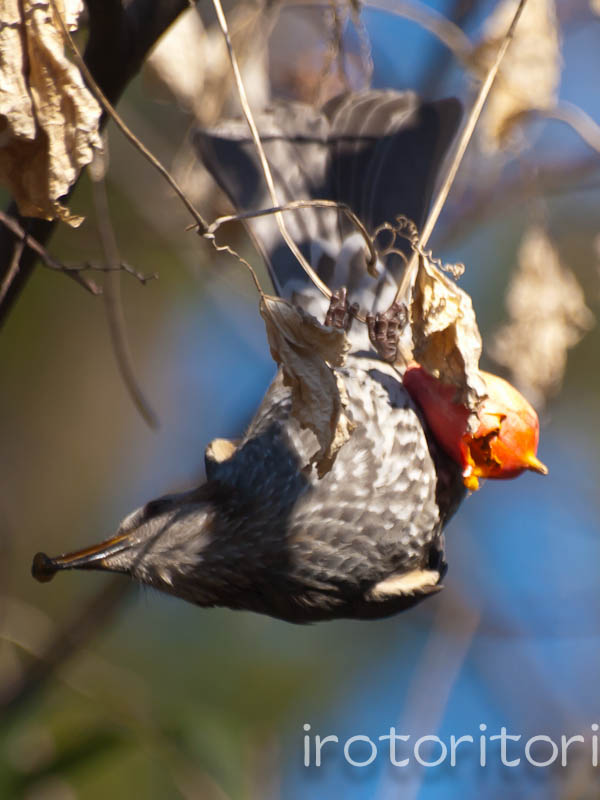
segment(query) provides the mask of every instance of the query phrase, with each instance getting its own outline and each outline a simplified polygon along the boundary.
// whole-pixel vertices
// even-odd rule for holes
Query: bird
[[[376,264],[377,279],[367,272],[364,239],[338,209],[309,207],[285,212],[285,226],[307,260],[332,291],[331,302],[317,290],[283,240],[273,213],[247,220],[247,228],[268,267],[275,294],[327,324],[346,327],[350,349],[343,366],[333,368],[347,391],[347,413],[356,427],[322,477],[311,462],[316,436],[293,415],[291,391],[279,369],[243,437],[237,442],[216,438],[205,450],[206,481],[194,490],[153,499],[126,517],[112,538],[82,550],[52,558],[41,552],[34,557],[32,573],[39,581],[49,581],[58,570],[77,569],[123,572],[139,582],[198,605],[252,611],[297,624],[342,618],[375,620],[408,609],[440,590],[446,570],[444,528],[466,494],[459,465],[438,445],[421,411],[403,386],[401,373],[388,353],[403,328],[398,305],[389,310],[405,265],[401,250]],[[414,92],[370,89],[339,95],[321,108],[294,102],[278,102],[256,117],[279,205],[300,200],[331,200],[349,206],[370,233],[402,215],[421,227],[426,216],[437,176],[461,120],[461,104],[454,98],[426,102]],[[204,164],[241,214],[273,206],[253,141],[243,120],[227,120],[211,129],[198,129],[192,141]],[[351,319],[357,307],[369,314],[369,326]]]

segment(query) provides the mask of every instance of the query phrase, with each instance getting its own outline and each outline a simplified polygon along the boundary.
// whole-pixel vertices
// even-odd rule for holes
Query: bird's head
[[[52,558],[43,553],[36,553],[32,567],[32,576],[42,583],[51,580],[58,571],[71,569],[96,570],[127,573],[138,580],[166,591],[172,591],[178,578],[192,570],[200,558],[199,551],[210,528],[211,516],[210,508],[196,490],[189,493],[165,496],[149,502],[126,517],[119,527],[115,535],[105,541],[77,551]]]

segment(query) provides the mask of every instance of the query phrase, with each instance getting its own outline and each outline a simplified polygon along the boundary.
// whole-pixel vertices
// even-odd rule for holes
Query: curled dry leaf
[[[506,303],[510,319],[495,335],[490,352],[493,358],[508,369],[515,384],[536,405],[541,406],[547,398],[560,388],[566,364],[568,349],[577,344],[584,334],[594,323],[594,317],[586,305],[583,292],[573,273],[562,264],[554,245],[543,228],[537,225],[529,228],[524,235],[518,254],[518,269],[509,286]]]
[[[413,354],[416,361],[432,375],[444,383],[456,387],[455,401],[469,409],[469,428],[474,430],[477,424],[477,410],[486,392],[485,384],[480,375],[478,366],[482,348],[481,338],[470,296],[424,257],[420,255],[418,270],[413,288],[409,312],[413,342]]]
[[[272,356],[282,367],[285,384],[292,388],[292,413],[303,427],[312,430],[318,440],[319,450],[311,457],[311,463],[315,463],[320,478],[330,469],[338,450],[349,438],[355,426],[346,413],[347,397],[343,381],[331,368],[343,365],[350,346],[344,330],[322,325],[311,315],[279,298],[263,295],[260,305],[260,312],[265,322],[268,340]]]
[[[72,215],[58,200],[70,190],[82,167],[92,160],[94,149],[101,149],[101,140],[98,132],[101,108],[85,86],[78,68],[65,57],[63,36],[50,0],[1,0],[2,23],[0,30],[0,73],[2,77],[0,96],[0,182],[8,185],[23,215],[51,219],[59,218],[73,225],[79,224],[83,219]],[[80,1],[55,0],[56,6],[69,28],[74,29],[81,7]]]
[[[516,125],[523,114],[531,110],[548,110],[556,105],[562,64],[559,34],[554,0],[528,0],[515,30],[514,37],[503,60],[497,80],[491,91],[479,124],[482,147],[490,153],[506,148],[507,144],[518,149],[523,146],[525,140],[518,140],[514,134]],[[484,75],[496,53],[500,42],[508,28],[517,6],[517,0],[502,0],[486,22],[484,38],[471,55],[470,66],[477,75]]]

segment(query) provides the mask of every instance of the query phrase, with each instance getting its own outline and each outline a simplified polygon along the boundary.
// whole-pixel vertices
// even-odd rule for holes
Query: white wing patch
[[[437,570],[412,570],[412,571],[397,575],[393,575],[378,583],[369,591],[368,595],[372,600],[379,601],[390,597],[428,593],[436,591],[442,588],[439,584],[440,574]]]

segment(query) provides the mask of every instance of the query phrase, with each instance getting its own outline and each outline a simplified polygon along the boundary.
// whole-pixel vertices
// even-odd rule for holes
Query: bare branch
[[[595,156],[569,161],[565,161],[557,166],[553,163],[541,164],[528,163],[518,175],[499,184],[495,182],[491,185],[477,191],[457,210],[444,220],[444,226],[437,243],[445,246],[471,227],[475,226],[496,213],[499,207],[504,208],[516,200],[522,200],[532,194],[557,194],[573,191],[576,186],[578,191],[598,188],[598,181],[592,182],[587,179],[600,171],[600,160]],[[528,176],[535,175],[535,182],[525,178],[524,174]]]
[[[18,257],[15,262],[14,253],[11,265],[3,280],[0,292],[0,307],[8,294],[19,272],[19,264],[22,260],[23,253],[26,248],[40,258],[44,266],[54,270],[63,272],[73,278],[88,291],[95,295],[101,294],[101,289],[93,282],[79,274],[90,266],[69,267],[54,259],[36,239],[24,230],[16,219],[0,211],[0,221],[4,227],[12,232],[17,240]]]
[[[515,28],[526,4],[527,0],[520,0],[510,25],[499,47],[494,60],[490,67],[478,93],[477,97],[461,131],[447,173],[435,199],[420,236],[419,242],[400,283],[394,302],[403,298],[414,281],[418,266],[418,252],[422,252],[426,246],[445,203],[469,143],[473,134],[478,120],[507,49],[513,37]]]
[[[359,40],[359,50],[365,76],[364,84],[366,88],[371,85],[374,67],[371,50],[371,43],[368,31],[360,13],[361,7],[359,0],[349,0],[351,19]]]
[[[329,0],[329,7],[326,14],[326,25],[328,29],[327,46],[324,59],[315,93],[315,105],[321,106],[326,98],[324,94],[326,87],[326,79],[333,71],[334,65],[341,85],[349,89],[348,80],[345,70],[345,53],[343,29],[346,22],[347,10],[339,6],[337,0]]]
[[[25,246],[25,240],[24,237],[17,242],[9,268],[0,285],[0,305],[7,294],[13,281],[18,273],[20,260]]]
[[[159,427],[158,418],[146,399],[137,379],[133,364],[133,359],[128,339],[121,299],[119,276],[114,268],[120,264],[120,260],[116,238],[111,222],[104,177],[92,178],[94,203],[96,207],[98,230],[105,260],[114,269],[106,276],[104,296],[105,305],[113,349],[122,380],[134,405],[149,427],[155,430]]]
[[[445,16],[417,0],[368,0],[362,6],[400,16],[414,22],[437,38],[443,44],[450,49],[459,60],[466,61],[471,52],[473,46],[470,40],[459,27],[450,21]],[[295,6],[328,7],[328,0],[295,0],[290,5]]]
[[[248,270],[252,278],[257,291],[261,297],[265,297],[265,293],[261,286],[257,275],[254,269],[246,259],[241,256],[238,252],[229,245],[226,244],[220,245],[216,242],[214,235],[207,235],[206,237],[208,241],[210,241],[215,250],[220,253],[226,252],[234,258]]]
[[[102,294],[101,288],[94,282],[88,278],[81,275],[82,272],[88,271],[107,272],[124,272],[134,277],[142,284],[157,278],[156,273],[148,276],[141,273],[127,263],[119,261],[109,265],[98,265],[88,262],[76,265],[66,265],[51,256],[45,248],[33,237],[24,230],[17,220],[0,211],[0,223],[13,233],[18,241],[35,253],[44,266],[55,271],[61,271],[78,282],[88,291],[94,295]],[[0,293],[0,303],[5,294],[10,288],[10,283],[5,276]],[[9,270],[8,276],[13,275],[13,271]]]
[[[293,201],[280,206],[235,214],[222,216],[213,221],[208,227],[204,237],[208,239],[224,224],[234,221],[239,221],[308,207],[325,208],[336,208],[344,213],[362,236],[369,254],[367,261],[368,272],[374,277],[379,277],[374,271],[377,260],[377,252],[372,239],[362,222],[347,204],[330,200],[312,199],[306,200]]]
[[[240,70],[230,37],[226,19],[220,0],[213,0],[218,22],[225,40],[237,88],[241,106],[257,150],[266,184],[274,207],[279,208],[279,204],[269,164],[248,101]],[[302,254],[287,230],[283,217],[280,212],[275,212],[275,219],[284,240],[302,267],[318,289],[327,297],[331,298],[331,291],[314,270]]]
[[[562,122],[570,126],[590,148],[600,154],[600,127],[581,107],[563,100],[553,108],[543,109],[530,109],[517,115],[512,119],[516,123],[541,117]]]
[[[38,661],[31,662],[19,677],[0,692],[0,708],[2,712],[2,719],[5,724],[8,717],[39,690],[58,667],[65,662],[76,652],[85,646],[111,618],[132,586],[116,575],[101,591],[97,592],[83,608],[74,615],[73,619],[54,635]]]

